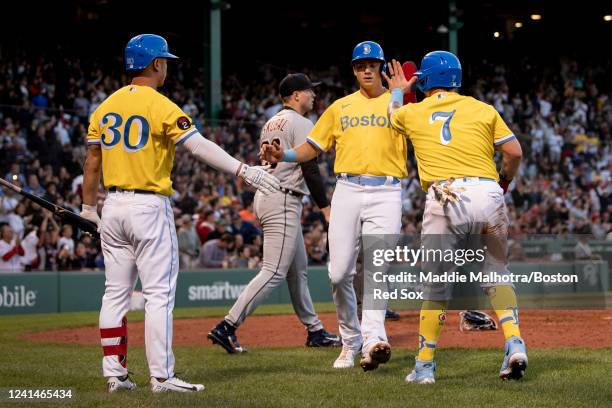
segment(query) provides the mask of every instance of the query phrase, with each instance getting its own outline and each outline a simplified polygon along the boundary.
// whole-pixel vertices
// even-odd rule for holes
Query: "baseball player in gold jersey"
[[[383,51],[379,44],[371,41],[364,41],[355,47],[352,60],[353,72],[360,86],[359,91],[337,100],[326,109],[309,134],[307,141],[294,149],[286,150],[270,145],[262,147],[262,155],[268,162],[289,161],[306,162],[335,145],[336,152],[334,170],[337,175],[337,183],[332,199],[329,232],[330,261],[329,272],[343,346],[342,352],[332,365],[336,368],[349,368],[354,366],[354,359],[360,352],[362,356],[360,364],[364,370],[371,370],[388,361],[391,351],[384,328],[385,308],[374,310],[364,307],[360,324],[357,313],[356,295],[352,285],[361,238],[363,234],[392,235],[399,234],[401,227],[401,194],[400,179],[407,176],[406,161],[407,145],[404,137],[391,128],[386,114],[391,94],[383,85],[381,74],[386,69]]]
[[[163,85],[167,72],[167,60],[178,58],[169,52],[166,40],[157,35],[143,34],[130,39],[125,49],[126,69],[131,77],[131,83],[109,96],[92,114],[87,137],[88,149],[84,172],[82,216],[99,225],[104,256],[106,282],[99,323],[103,353],[103,374],[107,379],[108,391],[133,390],[136,386],[127,375],[127,313],[136,278],[140,276],[145,302],[145,342],[152,392],[196,392],[204,389],[204,385],[186,383],[175,376],[172,346],[173,309],[178,271],[178,248],[173,214],[169,197],[172,191],[170,175],[173,164],[175,146],[182,145],[203,161],[221,171],[234,174],[264,193],[278,191],[279,181],[260,168],[248,166],[238,161],[199,134],[189,117],[176,105],[156,90]],[[107,194],[101,220],[95,207],[101,174]]]
[[[422,239],[437,235],[449,235],[453,243],[458,238],[482,234],[489,245],[485,265],[496,267],[485,271],[496,271],[500,274],[507,274],[507,241],[508,219],[503,195],[519,167],[522,155],[520,144],[499,114],[492,106],[470,97],[458,94],[456,90],[461,86],[462,72],[460,62],[454,54],[444,51],[434,51],[424,57],[419,70],[408,84],[416,84],[427,97],[421,102],[402,106],[403,93],[401,89],[405,80],[398,62],[393,61],[390,68],[389,86],[392,90],[392,99],[389,109],[391,126],[410,139],[414,147],[422,188],[427,194],[422,230]],[[526,348],[520,334],[516,296],[512,284],[501,281],[481,285],[489,297],[503,330],[505,339],[505,356],[499,375],[502,379],[518,379],[523,377],[527,364]],[[428,291],[420,313],[419,350],[414,370],[405,378],[408,383],[430,384],[435,382],[435,369],[434,354],[443,324],[448,293],[439,293]],[[493,158],[495,151],[501,152],[504,158],[499,175]]]

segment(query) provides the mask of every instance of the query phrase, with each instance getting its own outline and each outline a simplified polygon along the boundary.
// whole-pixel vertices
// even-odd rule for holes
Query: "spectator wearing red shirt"
[[[199,218],[196,224],[196,231],[199,237],[201,245],[208,240],[208,236],[215,228],[215,220],[214,211],[210,210],[206,210]]]
[[[21,257],[25,254],[24,250],[21,246],[21,242],[19,236],[15,234],[11,226],[7,224],[2,224],[0,227],[0,272],[23,272],[23,266],[21,262]]]

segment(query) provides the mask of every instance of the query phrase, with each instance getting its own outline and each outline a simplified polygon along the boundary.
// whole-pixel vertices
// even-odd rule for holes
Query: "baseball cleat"
[[[333,368],[343,369],[346,368],[350,368],[354,367],[354,361],[357,355],[360,353],[359,348],[353,349],[343,344],[342,350],[338,358],[333,362]]]
[[[235,334],[235,326],[230,325],[227,321],[223,320],[218,324],[208,333],[207,338],[211,340],[213,344],[217,344],[224,348],[229,354],[236,354],[246,352],[246,349],[242,348],[239,343]]]
[[[388,342],[383,341],[379,341],[370,346],[366,352],[362,353],[362,357],[360,361],[360,364],[363,370],[366,371],[374,370],[378,368],[379,364],[383,364],[389,361],[391,354],[391,348]]]
[[[412,372],[405,378],[405,383],[426,384],[435,384],[435,372],[436,366],[434,360],[423,361],[416,359],[416,363],[414,368]]]
[[[129,391],[133,390],[137,387],[135,383],[131,381],[128,375],[121,377],[109,377],[107,383],[107,392],[112,393],[124,390]]]
[[[322,329],[312,332],[308,332],[306,343],[306,347],[338,347],[342,346],[340,337],[334,334],[326,332],[324,329]]]
[[[154,393],[171,392],[198,392],[204,390],[204,385],[200,384],[194,384],[188,383],[176,377],[168,378],[170,379],[161,380],[151,376],[150,385],[151,383],[151,391]]]
[[[525,344],[523,340],[516,336],[511,336],[505,343],[505,356],[500,370],[499,377],[503,379],[520,379],[524,376],[528,361]]]
[[[396,321],[400,319],[400,314],[397,312],[391,309],[386,309],[385,316],[385,320],[394,321]]]

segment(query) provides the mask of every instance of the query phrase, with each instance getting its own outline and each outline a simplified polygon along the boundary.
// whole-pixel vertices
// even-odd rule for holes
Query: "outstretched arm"
[[[279,190],[280,184],[277,178],[269,174],[264,170],[258,167],[251,167],[237,160],[231,156],[215,143],[205,138],[198,132],[197,132],[184,141],[183,145],[195,156],[202,161],[218,170],[235,175],[244,179],[246,183],[256,188],[265,194],[271,193]]]
[[[320,151],[313,145],[307,141],[292,149],[284,150],[281,146],[275,143],[262,145],[260,152],[260,158],[272,164],[275,164],[282,161],[289,162],[297,162],[302,163],[314,159],[319,155]]]
[[[381,73],[387,82],[388,86],[392,93],[392,97],[388,107],[388,116],[390,117],[392,113],[403,105],[403,97],[405,93],[409,92],[417,81],[417,77],[413,76],[408,79],[405,76],[401,65],[398,60],[393,59],[389,65],[389,76],[384,72]]]

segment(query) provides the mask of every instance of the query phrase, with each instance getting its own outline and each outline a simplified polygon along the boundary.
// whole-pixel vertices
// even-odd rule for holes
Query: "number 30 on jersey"
[[[137,115],[132,115],[124,122],[122,117],[118,114],[113,112],[109,112],[101,119],[101,127],[106,128],[101,137],[101,144],[105,149],[109,149],[122,142],[124,150],[128,152],[135,152],[143,148],[148,143],[150,128],[148,122],[144,117]],[[132,138],[133,144],[130,140],[130,132],[136,132]]]

